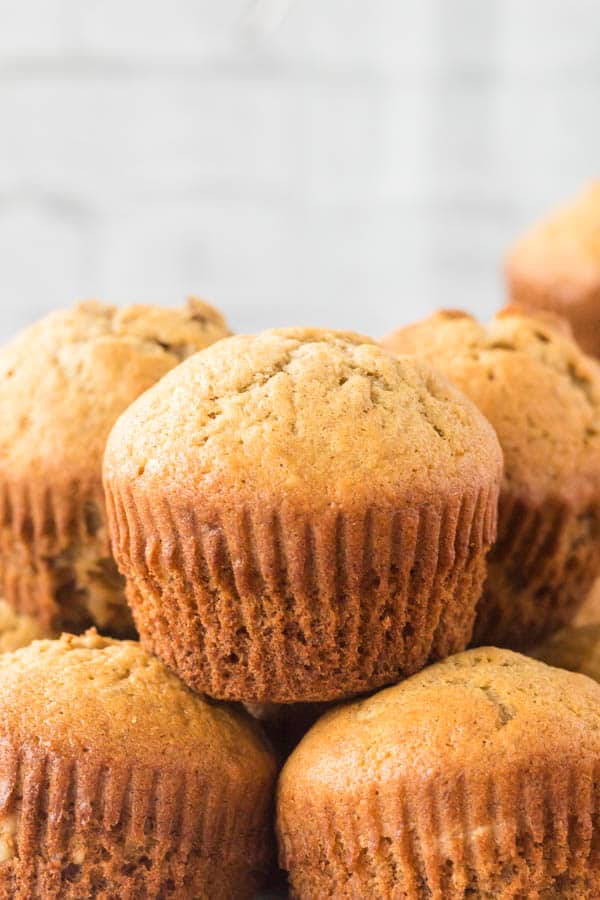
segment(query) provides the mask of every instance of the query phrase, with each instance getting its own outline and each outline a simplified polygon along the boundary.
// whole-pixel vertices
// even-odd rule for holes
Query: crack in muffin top
[[[504,453],[505,467],[505,488],[524,494],[539,504],[551,495],[574,505],[598,499],[600,492],[600,368],[597,362],[583,353],[571,338],[567,329],[547,315],[533,316],[508,307],[486,326],[461,311],[441,311],[422,321],[398,330],[383,340],[382,344],[392,352],[411,353],[437,364],[444,373],[475,402],[496,429]]]
[[[223,497],[230,489],[238,498],[262,496],[271,500],[303,496],[313,506],[370,498],[375,505],[413,494],[422,502],[425,494],[431,499],[494,483],[502,462],[494,431],[466,398],[427,365],[411,358],[395,359],[368,338],[352,333],[310,329],[275,329],[253,336],[238,336],[222,341],[191,358],[138,400],[119,420],[108,442],[105,464],[106,478],[130,482],[135,488],[182,496],[206,489]]]
[[[327,786],[327,790],[355,792],[363,784],[375,786],[390,780],[400,780],[413,787],[433,780],[509,773],[540,760],[561,758],[561,763],[600,754],[600,686],[587,677],[557,669],[508,650],[485,647],[462,652],[430,667],[399,684],[371,696],[325,713],[301,742],[282,771],[280,791],[308,791]]]

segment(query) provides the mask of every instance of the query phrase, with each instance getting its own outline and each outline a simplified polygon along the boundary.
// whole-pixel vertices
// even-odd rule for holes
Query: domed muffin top
[[[441,311],[418,323],[400,329],[383,340],[383,345],[393,352],[414,354],[433,362],[473,400],[496,429],[504,454],[506,487],[539,503],[550,495],[576,504],[598,496],[600,491],[600,366],[577,347],[567,331],[547,316],[533,317],[508,307],[486,327],[464,312]]]
[[[120,418],[110,437],[105,458],[105,479],[134,485],[136,490],[165,493],[182,501],[212,494],[223,508],[229,495],[236,504],[243,498],[304,501],[312,508],[338,502],[386,504],[401,494],[408,499],[462,493],[469,486],[489,485],[498,479],[501,457],[494,432],[473,405],[430,367],[411,358],[395,359],[366,337],[350,333],[305,329],[284,329],[226,339],[191,358],[142,397]]]
[[[34,746],[46,753],[55,753],[67,759],[144,762],[147,766],[184,767],[192,763],[217,772],[227,770],[233,778],[236,772],[254,770],[257,777],[274,769],[272,754],[249,718],[223,705],[213,703],[192,692],[156,658],[145,652],[137,642],[110,640],[90,631],[81,636],[63,635],[59,640],[40,640],[14,652],[0,656],[0,737],[17,747]]]
[[[510,651],[493,648],[479,648],[460,653],[362,701],[354,702],[325,714],[299,744],[283,769],[279,786],[282,793],[320,789],[351,790],[395,778],[412,787],[440,778],[446,781],[463,777],[500,775],[544,758],[562,763],[600,758],[600,686],[586,677],[550,667]]]
[[[533,226],[514,246],[508,258],[508,267],[511,274],[523,280],[552,284],[556,298],[568,306],[569,302],[578,300],[581,294],[596,288],[600,277],[600,181],[595,181],[587,186],[576,198]]]
[[[13,478],[34,478],[42,473],[59,481],[91,475],[98,480],[100,462],[108,433],[120,413],[140,394],[186,357],[229,333],[221,314],[201,300],[191,299],[185,308],[164,308],[146,305],[135,305],[119,308],[93,301],[80,303],[72,309],[54,312],[26,329],[0,350],[0,409],[2,413],[0,432],[0,465]]]

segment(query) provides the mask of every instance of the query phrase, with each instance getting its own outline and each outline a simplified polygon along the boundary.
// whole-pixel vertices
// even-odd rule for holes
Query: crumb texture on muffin
[[[372,341],[360,335],[305,329],[278,329],[255,336],[238,336],[217,344],[191,360],[131,406],[113,429],[105,465],[109,476],[128,477],[140,484],[159,483],[164,494],[170,487],[179,494],[182,477],[197,487],[222,485],[222,491],[234,486],[238,498],[259,490],[280,503],[291,494],[296,498],[309,491],[311,507],[318,501],[323,509],[336,500],[348,501],[349,492],[361,499],[367,489],[385,495],[401,488],[408,496],[426,486],[431,494],[445,486],[447,494],[476,463],[480,472],[495,450],[493,433],[483,428],[476,410],[453,388],[428,367],[412,359],[392,360]],[[477,457],[482,449],[488,451],[485,461]]]
[[[600,789],[600,687],[583,676],[557,670],[508,651],[482,647],[447,659],[399,685],[324,715],[304,738],[284,766],[278,791],[278,829],[281,864],[289,871],[295,897],[400,897],[406,900],[457,900],[473,896],[501,900],[510,898],[597,897],[600,886],[600,854],[597,830]]]
[[[241,714],[193,695],[179,680],[133,642],[115,642],[90,632],[80,637],[64,635],[59,641],[38,641],[21,650],[0,657],[0,890],[10,897],[117,896],[179,896],[251,898],[270,862],[270,806],[275,774],[274,757],[253,725]]]
[[[120,418],[107,444],[104,474],[115,556],[128,581],[128,598],[143,642],[194,688],[218,697],[253,702],[317,702],[347,696],[392,681],[447,653],[463,648],[470,635],[488,549],[494,537],[501,457],[495,433],[473,405],[427,365],[411,358],[395,360],[369,339],[347,333],[291,329],[223,340],[185,363],[139,400]]]
[[[101,462],[107,437],[116,419],[129,404],[187,356],[228,333],[221,315],[202,301],[192,299],[183,310],[139,305],[120,308],[92,301],[84,302],[69,310],[55,312],[25,330],[0,350],[0,407],[3,413],[0,429],[0,588],[9,603],[20,611],[39,617],[47,627],[81,630],[92,623],[121,634],[131,630],[131,618],[124,602],[124,586],[111,556],[104,518],[104,500],[101,482]]]
[[[513,310],[507,310],[484,326],[465,313],[442,311],[423,321],[394,332],[384,340],[384,346],[398,353],[412,353],[435,364],[473,400],[493,425],[503,447],[506,484],[535,503],[551,494],[579,505],[590,497],[597,499],[600,488],[600,372],[597,363],[583,354],[569,337],[547,321]]]
[[[463,312],[442,312],[390,335],[383,343],[394,352],[412,352],[434,363],[476,403],[496,430],[503,450],[505,467],[500,503],[498,542],[489,557],[489,576],[476,627],[477,641],[523,646],[569,622],[583,601],[599,571],[600,549],[600,370],[553,321],[509,309],[485,327]]]

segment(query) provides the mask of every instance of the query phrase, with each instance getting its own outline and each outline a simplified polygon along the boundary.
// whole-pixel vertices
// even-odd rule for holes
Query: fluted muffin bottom
[[[241,509],[211,525],[196,520],[191,512],[178,517],[166,505],[142,503],[131,492],[125,497],[109,489],[108,498],[118,559],[127,559],[128,598],[143,645],[161,658],[192,688],[218,698],[248,702],[319,702],[350,696],[393,682],[422,668],[428,662],[465,648],[471,636],[476,605],[485,574],[485,556],[494,536],[497,488],[492,486],[460,500],[392,512],[371,507],[364,516],[349,516],[334,509],[315,522],[284,510]]]
[[[281,865],[293,873],[292,897],[304,898],[393,898],[397,900],[547,900],[551,898],[593,900],[600,895],[600,842],[595,830],[600,812],[600,767],[581,772],[575,765],[558,775],[533,764],[510,777],[481,780],[464,779],[418,790],[397,788],[387,791],[381,784],[367,797],[339,798],[325,809],[307,796],[303,811],[307,823],[306,834],[300,835],[295,818],[288,829],[285,811],[280,815]]]
[[[119,636],[130,636],[133,632],[133,622],[125,601],[125,584],[112,557],[104,520],[104,499],[100,484],[87,484],[74,480],[53,490],[34,484],[4,484],[0,490],[0,594],[17,611],[36,618],[44,628],[56,631],[81,632],[92,624]]]
[[[496,648],[483,648],[456,655],[398,685],[325,714],[307,734],[286,762],[278,783],[277,818],[280,864],[289,874],[293,895],[301,900],[367,897],[377,900],[559,900],[595,900],[600,894],[600,690],[593,681]]]
[[[272,807],[277,765],[271,748],[248,716],[193,694],[155,658],[144,652],[137,642],[114,641],[89,630],[84,636],[62,635],[60,639],[38,641],[13,653],[0,655],[0,898],[59,900],[95,897],[107,900],[177,898],[250,900],[270,871],[273,860]]]
[[[519,649],[526,649],[572,621],[588,595],[597,576],[600,553],[600,514],[595,506],[577,513],[568,504],[556,501],[535,510],[522,500],[505,497],[500,502],[498,540],[488,556],[488,574],[477,612],[473,638],[474,644],[491,644]]]
[[[174,896],[224,900],[250,900],[270,867],[270,851],[264,828],[267,800],[256,803],[256,796],[246,804],[236,793],[229,798],[223,784],[216,790],[191,775],[95,761],[70,761],[36,747],[4,748],[0,756],[4,801],[0,815],[0,897],[21,900],[33,898],[129,898],[137,900]],[[257,859],[257,872],[248,871],[248,858]]]

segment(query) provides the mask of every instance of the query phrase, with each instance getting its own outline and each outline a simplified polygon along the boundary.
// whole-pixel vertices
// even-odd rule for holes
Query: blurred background
[[[0,338],[50,309],[81,298],[178,303],[191,291],[223,307],[236,331],[286,324],[346,326],[377,335],[438,306],[461,306],[486,316],[502,301],[501,258],[512,237],[537,216],[600,172],[600,3],[593,0],[301,0],[102,0],[0,0]]]

